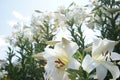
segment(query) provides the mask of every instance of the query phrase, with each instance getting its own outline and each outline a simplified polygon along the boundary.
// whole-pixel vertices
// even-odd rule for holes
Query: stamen
[[[104,52],[102,52],[102,56],[104,56],[104,59],[107,61],[110,57],[111,53],[108,52],[108,50]]]
[[[110,61],[113,62],[113,61],[110,57]]]
[[[111,57],[111,52],[109,53],[110,55]]]
[[[57,62],[56,67],[59,69],[65,66],[65,65],[59,58],[55,61],[56,64]]]
[[[105,57],[108,53],[108,52],[107,50],[104,54]]]
[[[107,62],[108,57],[106,57],[105,59]]]
[[[61,62],[61,60],[59,59],[54,62],[60,64]]]

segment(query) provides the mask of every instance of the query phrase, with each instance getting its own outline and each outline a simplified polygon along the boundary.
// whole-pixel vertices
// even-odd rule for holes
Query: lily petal
[[[68,65],[68,68],[75,69],[77,69],[78,70],[80,66],[80,63],[78,61],[71,57],[70,62]]]
[[[46,44],[50,45],[54,45],[53,46],[57,43],[61,41],[47,41]]]
[[[95,59],[96,58],[98,57],[103,53],[107,51],[109,52],[113,51],[115,45],[115,41],[104,39],[103,40],[99,39],[95,39],[93,44],[92,51],[92,57],[93,55]]]
[[[33,58],[41,60],[45,60],[44,56],[43,58],[44,52],[43,52],[41,53],[40,53],[32,55]]]
[[[100,42],[103,40],[99,38],[95,38],[93,39],[92,52],[92,56],[96,55],[96,50],[99,48]]]
[[[75,42],[73,42],[69,43],[68,45],[66,45],[65,49],[69,56],[73,56],[76,52],[79,47],[78,46]]]
[[[115,52],[111,52],[111,59],[114,60],[120,60],[120,54],[119,54]]]
[[[62,42],[56,44],[54,48],[57,52],[60,48],[61,48],[66,51],[66,52],[69,56],[73,56],[76,52],[78,48],[78,46],[75,42],[69,41],[64,38],[63,38]]]
[[[82,65],[83,69],[89,73],[99,65],[99,64],[94,61],[90,56],[91,55],[86,55],[84,59],[83,60]]]
[[[50,60],[54,58],[55,58],[55,54],[56,55],[54,50],[50,48],[48,48],[46,47],[44,52],[45,54],[43,56],[45,59],[49,61]],[[54,60],[55,60],[56,59],[54,59]]]
[[[102,40],[104,41],[104,45],[105,45],[109,46],[107,48],[109,52],[112,52],[116,43],[117,42],[110,40],[106,39]]]
[[[70,42],[70,41],[63,37],[62,39],[62,43],[65,44],[69,44]]]
[[[50,80],[48,79],[52,80],[50,79],[55,80],[61,80],[62,79],[65,72],[57,69],[53,66],[55,65],[49,64],[48,63],[45,67],[46,72],[44,76],[45,78],[45,80]]]
[[[120,72],[118,67],[116,66],[111,62],[105,62],[103,63],[102,63],[104,67],[106,67],[111,73],[113,77],[113,80],[115,80],[120,76]]]
[[[70,80],[68,76],[69,74],[66,72],[65,72],[62,80]]]
[[[100,80],[104,80],[104,78],[105,78],[107,74],[107,70],[104,66],[100,65],[97,67],[96,68],[97,79]]]

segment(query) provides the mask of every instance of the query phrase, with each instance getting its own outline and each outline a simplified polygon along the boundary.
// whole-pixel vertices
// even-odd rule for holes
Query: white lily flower
[[[1,70],[0,73],[0,79],[5,77],[6,75],[7,77],[8,72],[4,70]]]
[[[120,54],[113,52],[112,52],[114,48],[115,44],[115,41],[108,40],[106,39],[102,39],[104,40],[97,38],[99,39],[94,39],[94,40],[92,48],[92,58],[90,55],[86,55],[84,59],[83,60],[82,65],[83,69],[89,73],[96,68],[96,72],[97,78],[99,80],[104,80],[104,78],[105,78],[107,74],[107,70],[109,70],[113,77],[113,80],[115,80],[120,76],[120,72],[118,67],[114,64],[111,62],[115,60],[120,60]]]
[[[48,46],[46,47],[44,53],[43,57],[46,59],[47,63],[45,66],[45,70],[46,72],[44,76],[45,78],[45,80],[70,80],[67,75],[68,74],[65,70],[68,68],[77,69],[79,69],[80,63],[76,60],[73,58],[73,56],[77,50],[78,48],[77,44],[71,41],[66,40],[68,39],[62,38],[62,41],[56,43],[56,41],[54,47],[55,48],[51,48]],[[50,41],[49,43],[51,44]]]
[[[7,65],[7,61],[5,60],[1,60],[0,58],[0,69],[3,68],[5,68]]]

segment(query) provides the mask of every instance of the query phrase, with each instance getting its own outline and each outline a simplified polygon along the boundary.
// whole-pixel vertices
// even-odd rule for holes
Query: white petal
[[[99,65],[99,64],[94,61],[90,56],[91,55],[86,55],[84,59],[83,60],[82,65],[83,69],[89,73]]]
[[[118,65],[120,65],[120,62],[118,62]]]
[[[93,47],[96,46],[98,46],[100,42],[102,39],[100,38],[94,38],[93,41]]]
[[[109,52],[112,52],[114,48],[115,44],[115,41],[110,40],[106,39],[103,40],[104,45],[106,45]]]
[[[45,60],[43,56],[45,53],[43,52],[41,53],[39,53],[32,55],[33,58],[41,60]]]
[[[106,78],[107,70],[104,66],[100,65],[97,67],[96,66],[96,71],[97,79],[100,80],[104,80],[105,76]]]
[[[51,67],[49,63],[47,63],[44,68],[45,68],[45,72],[44,76],[45,80],[49,80],[47,79],[51,78],[55,68],[54,65],[51,64]]]
[[[79,69],[80,65],[80,63],[76,60],[73,58],[71,58],[70,61],[69,65],[68,63],[68,68],[75,69]]]
[[[65,72],[62,80],[70,80],[68,76],[69,74],[66,72]]]
[[[111,59],[114,60],[120,60],[120,54],[119,54],[115,52],[111,52]]]
[[[68,55],[73,56],[76,52],[79,47],[78,46],[75,42],[70,42],[69,44],[65,46],[65,49],[68,54]]]
[[[103,64],[103,66],[104,66],[110,71],[113,77],[113,80],[115,80],[120,76],[120,72],[118,67],[112,63],[110,62],[105,62],[101,64]]]
[[[63,77],[65,72],[64,70],[57,69],[54,64],[53,64],[49,62],[49,63],[46,64],[45,69],[45,76],[44,74],[45,80],[53,79],[54,80],[62,80]]]
[[[92,51],[92,56],[96,57],[100,56],[102,52],[102,48],[103,44],[102,43],[102,39],[98,38],[93,40]]]
[[[63,49],[69,56],[73,56],[74,53],[75,55],[76,50],[77,52],[78,46],[75,42],[70,41],[66,42],[68,41],[64,42],[66,41],[58,43],[57,42],[54,48],[56,51],[60,51],[58,50]]]
[[[64,76],[64,73],[66,72],[59,70],[55,70],[57,71],[53,72],[52,76],[53,80],[62,80]]]
[[[90,47],[84,49],[85,52],[90,52],[92,50],[92,46],[88,46]]]
[[[62,40],[62,44],[69,44],[70,42],[70,41],[63,37]]]
[[[49,48],[45,48],[45,49],[43,57],[47,60],[50,60],[56,57],[54,56],[56,55],[54,49]]]
[[[47,41],[46,44],[51,45],[51,46],[56,44],[57,43],[61,41]]]
[[[115,41],[113,41],[105,39],[103,40],[99,39],[99,40],[94,41],[92,49],[92,56],[96,58],[98,57],[103,53],[107,51],[109,52],[113,51],[115,43]],[[98,42],[98,43],[97,44],[97,42]]]

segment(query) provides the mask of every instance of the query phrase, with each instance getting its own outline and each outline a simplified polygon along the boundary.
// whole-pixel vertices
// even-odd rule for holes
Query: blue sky
[[[47,11],[53,11],[57,9],[58,7],[63,5],[67,7],[69,5],[73,2],[74,2],[80,5],[84,4],[90,0],[0,0],[0,59],[6,56],[3,56],[3,53],[5,53],[6,47],[8,45],[5,41],[4,38],[9,35],[11,34],[12,29],[13,28],[9,25],[15,22],[15,21],[19,21],[18,22],[23,20],[23,22],[26,18],[26,20],[30,20],[29,19],[32,15],[34,12],[34,10]]]

